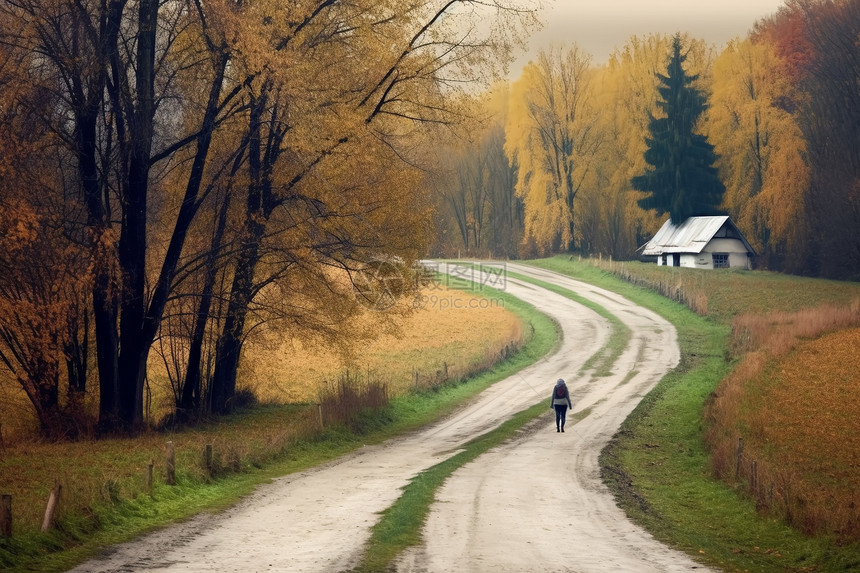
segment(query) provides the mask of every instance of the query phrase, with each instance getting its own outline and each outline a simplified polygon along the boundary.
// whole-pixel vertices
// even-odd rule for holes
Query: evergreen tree
[[[667,75],[657,74],[661,84],[658,88],[661,99],[656,103],[666,116],[658,118],[651,116],[649,124],[650,137],[646,137],[647,149],[643,157],[648,165],[644,174],[635,176],[630,180],[633,188],[650,194],[637,202],[645,210],[655,209],[659,214],[668,213],[673,223],[678,224],[690,216],[716,214],[726,189],[719,179],[714,164],[717,158],[713,147],[704,136],[693,132],[699,117],[705,109],[705,96],[692,85],[698,75],[687,75],[682,65],[686,57],[681,52],[681,39],[677,34],[673,39],[672,54],[667,65]]]

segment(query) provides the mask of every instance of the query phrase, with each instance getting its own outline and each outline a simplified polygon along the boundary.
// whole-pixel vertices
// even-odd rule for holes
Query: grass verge
[[[660,540],[689,554],[707,565],[727,571],[781,572],[786,571],[839,571],[860,570],[860,547],[856,544],[840,547],[829,537],[807,537],[779,521],[757,513],[754,503],[734,489],[713,478],[703,439],[704,429],[702,415],[704,401],[733,367],[726,359],[729,327],[712,319],[700,317],[685,307],[645,289],[627,283],[587,263],[557,258],[528,263],[566,274],[616,292],[636,303],[658,313],[676,326],[681,350],[681,363],[640,402],[600,457],[602,476],[627,514]]]

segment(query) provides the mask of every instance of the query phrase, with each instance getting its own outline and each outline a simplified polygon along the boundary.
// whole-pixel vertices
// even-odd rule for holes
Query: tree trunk
[[[249,118],[248,159],[250,181],[246,206],[244,234],[235,269],[224,326],[217,345],[215,370],[211,386],[211,408],[214,413],[227,413],[230,408],[229,401],[234,396],[245,322],[253,293],[254,276],[259,258],[259,249],[265,230],[264,195],[264,178],[262,144],[262,117],[267,101],[267,89],[264,85],[260,96],[252,102]]]
[[[132,110],[130,157],[124,215],[118,251],[119,265],[123,272],[123,287],[121,293],[120,337],[121,349],[119,358],[120,392],[120,415],[126,430],[138,431],[143,425],[143,387],[146,375],[146,361],[151,343],[144,334],[145,317],[147,225],[147,202],[151,151],[154,128],[155,99],[154,92],[156,27],[159,4],[157,0],[141,0],[139,6],[135,84],[136,94],[136,109]]]
[[[104,35],[99,43],[101,50],[101,67],[97,73],[96,82],[86,100],[76,102],[78,111],[76,131],[79,162],[78,167],[87,210],[87,224],[95,273],[92,294],[92,303],[99,384],[99,428],[103,431],[113,431],[120,423],[119,380],[118,362],[119,342],[117,331],[118,310],[114,294],[115,285],[112,273],[113,246],[106,233],[110,226],[108,210],[102,196],[103,187],[97,163],[97,125],[104,89],[107,84],[107,67],[117,52],[117,43],[124,2],[111,1],[104,17]]]
[[[216,364],[211,387],[211,410],[216,413],[226,413],[230,410],[229,401],[235,394],[237,374],[245,322],[252,297],[253,281],[256,266],[259,260],[259,243],[262,238],[264,226],[254,221],[251,226],[236,267],[225,323],[217,345]]]
[[[63,416],[59,406],[59,362],[51,360],[37,359],[37,361],[28,364],[26,377],[19,377],[19,383],[26,393],[36,413],[42,436],[52,439],[62,437]]]
[[[83,318],[83,327],[78,326],[76,319],[69,327],[69,341],[64,346],[64,352],[66,359],[68,382],[68,391],[70,395],[86,393],[87,387],[87,369],[89,345],[89,323],[90,313],[85,308],[82,312]],[[82,334],[82,340],[77,337]]]
[[[230,194],[229,189],[220,209],[216,228],[206,260],[204,286],[202,291],[189,351],[188,364],[180,401],[177,408],[187,416],[192,412],[198,413],[200,407],[200,403],[202,372],[202,352],[207,322],[210,314],[211,304],[218,271],[216,263],[221,247],[226,226],[230,202]]]
[[[117,335],[117,309],[115,300],[111,293],[113,282],[109,260],[113,256],[112,247],[106,237],[108,225],[104,205],[102,201],[96,158],[96,117],[86,114],[78,118],[77,128],[79,156],[78,167],[87,206],[88,227],[90,231],[90,246],[95,272],[92,294],[92,304],[97,354],[97,366],[99,377],[99,428],[104,431],[112,431],[120,421],[118,376],[118,364],[119,342]]]
[[[573,194],[569,193],[567,202],[568,210],[568,228],[569,240],[565,246],[568,253],[574,253],[576,249],[575,236],[574,209],[573,211],[574,201]]]

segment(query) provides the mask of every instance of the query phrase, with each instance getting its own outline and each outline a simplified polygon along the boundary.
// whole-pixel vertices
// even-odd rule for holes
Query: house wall
[[[710,254],[691,254],[687,255],[683,255],[681,259],[681,266],[689,268],[712,269],[713,267],[712,262],[712,258]]]
[[[731,268],[740,268],[748,270],[752,268],[751,260],[750,259],[746,252],[742,253],[730,253],[729,259]]]
[[[707,268],[700,264],[697,264],[698,256],[694,254],[681,253],[679,263],[677,266],[690,268]],[[667,253],[666,258],[666,266],[675,266],[673,263],[673,253]],[[657,262],[658,266],[663,266],[663,256],[661,255],[657,257]],[[707,258],[709,262],[711,259],[710,254]]]
[[[679,267],[706,269],[713,269],[713,253],[727,253],[729,257],[729,267],[749,269],[751,265],[747,251],[742,241],[736,239],[716,238],[710,241],[699,254],[687,253],[681,253],[679,259]],[[673,266],[673,253],[666,253],[666,266]],[[656,261],[658,265],[663,266],[663,255],[659,255]]]
[[[702,253],[708,261],[709,267],[701,266],[698,268],[713,268],[712,253],[729,253],[729,266],[732,268],[740,268],[747,269],[751,268],[751,263],[745,246],[742,241],[737,239],[719,238],[713,238],[705,247]]]

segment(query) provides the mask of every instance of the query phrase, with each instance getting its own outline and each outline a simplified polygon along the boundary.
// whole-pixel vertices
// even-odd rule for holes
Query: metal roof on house
[[[751,255],[756,253],[728,216],[709,216],[707,217],[690,217],[677,226],[673,225],[671,220],[667,220],[651,240],[642,247],[642,254],[648,256],[660,255],[664,253],[700,253],[711,240],[726,226],[726,237],[740,240]]]

